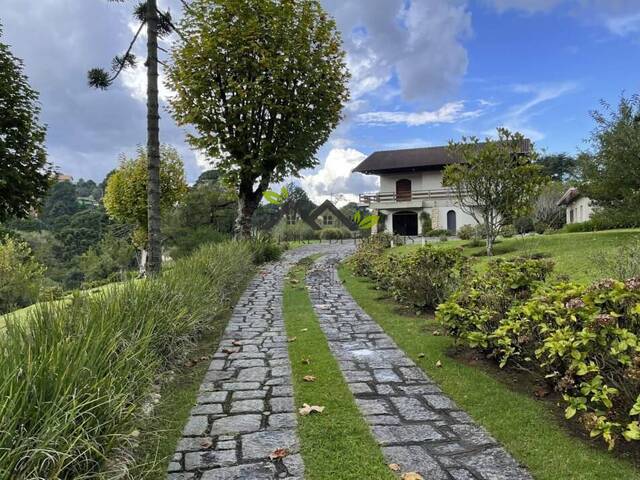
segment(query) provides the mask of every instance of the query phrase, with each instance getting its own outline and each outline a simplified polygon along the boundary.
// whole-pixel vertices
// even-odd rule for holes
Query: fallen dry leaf
[[[314,382],[316,379],[316,377],[312,375],[307,375],[303,377],[304,381],[309,382]]]
[[[401,468],[399,464],[395,463],[392,463],[387,466],[393,471],[396,472],[400,470]]]
[[[312,361],[308,358],[302,360],[302,364],[309,365],[311,362]]]
[[[200,361],[205,361],[210,359],[210,357],[206,355],[200,357]]]
[[[241,341],[237,340],[235,340],[232,342],[234,346],[242,346],[242,345]]]
[[[311,406],[305,403],[302,408],[299,409],[299,414],[302,416],[306,416],[311,414],[312,413],[322,413],[326,407],[322,406]]]
[[[228,354],[232,354],[237,353],[237,350],[226,348],[222,350],[222,353]]]
[[[550,392],[548,388],[544,386],[539,386],[541,387],[537,387],[534,391],[534,395],[538,398],[543,398],[549,395]]]
[[[300,331],[305,332],[309,331],[308,330],[308,328],[304,328]]]
[[[293,342],[297,340],[297,337],[289,337],[288,340],[288,342]]]
[[[130,433],[130,436],[136,438],[140,436],[140,431],[136,429]]]
[[[431,333],[435,336],[437,336],[441,335],[441,332],[439,330],[435,330]]]
[[[281,448],[278,448],[269,455],[269,459],[273,461],[275,461],[283,458],[289,455],[289,451],[285,449]]]
[[[211,448],[213,444],[213,440],[210,438],[205,438],[200,442],[200,446],[206,449],[207,449]]]
[[[439,360],[438,360],[435,365],[436,367],[441,368],[442,366],[442,362]]]
[[[192,360],[188,360],[184,362],[184,366],[189,368],[194,366],[195,364]]]
[[[407,472],[402,475],[401,479],[404,480],[424,480],[424,478],[419,474],[415,472]]]
[[[418,356],[418,358],[424,358],[425,356],[425,354],[423,353],[419,353]]]

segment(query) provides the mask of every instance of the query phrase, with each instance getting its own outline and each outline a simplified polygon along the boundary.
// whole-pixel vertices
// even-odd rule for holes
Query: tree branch
[[[142,22],[138,30],[132,40],[124,56],[119,68],[112,77],[108,81],[109,84],[113,83],[124,69],[126,65],[126,60],[129,56],[143,28],[147,21]]]
[[[183,41],[187,42],[186,38],[166,14],[162,12],[158,9],[155,9],[165,22],[166,21],[173,31],[177,33]]]

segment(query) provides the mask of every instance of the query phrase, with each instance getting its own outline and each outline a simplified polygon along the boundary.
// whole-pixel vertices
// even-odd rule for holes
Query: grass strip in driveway
[[[398,305],[389,300],[381,299],[381,292],[375,289],[369,281],[356,277],[344,263],[339,269],[339,274],[347,289],[356,301],[431,378],[439,384],[443,391],[485,428],[518,460],[526,465],[536,480],[604,480],[615,479],[640,480],[640,473],[631,462],[595,447],[568,432],[562,420],[555,417],[548,404],[535,399],[529,394],[516,391],[503,383],[486,371],[448,357],[446,353],[453,343],[451,338],[432,334],[439,326],[433,321],[426,321],[424,317],[407,316],[400,313]],[[436,367],[438,360],[443,366]]]
[[[342,375],[337,362],[331,353],[325,336],[317,320],[306,289],[304,279],[313,258],[309,256],[292,269],[285,283],[284,296],[284,317],[288,336],[290,337],[289,352],[292,368],[295,404],[298,408],[304,403],[326,407],[323,413],[303,417],[298,415],[298,431],[301,441],[301,452],[304,460],[307,480],[355,480],[370,479],[383,480],[396,478],[385,463],[381,451],[359,411],[352,395]],[[303,381],[308,374],[317,378],[312,382]]]

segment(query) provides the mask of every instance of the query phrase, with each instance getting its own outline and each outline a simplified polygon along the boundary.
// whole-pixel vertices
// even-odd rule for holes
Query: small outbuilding
[[[579,190],[575,187],[570,187],[560,199],[557,204],[566,208],[566,223],[569,224],[580,223],[589,221],[593,213],[592,203],[589,198],[580,194]]]

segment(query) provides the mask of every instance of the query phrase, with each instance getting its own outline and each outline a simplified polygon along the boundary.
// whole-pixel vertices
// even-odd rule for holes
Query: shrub
[[[297,222],[294,224],[289,224],[283,221],[276,225],[272,231],[273,237],[280,241],[293,241],[312,240],[318,238],[318,233],[305,223],[301,221]]]
[[[356,252],[352,255],[348,261],[356,275],[375,279],[373,262],[385,255],[385,251],[390,248],[395,237],[387,233],[378,233],[371,236],[358,245]]]
[[[501,228],[500,235],[505,238],[509,238],[513,237],[516,233],[515,227],[512,225],[507,225]]]
[[[4,313],[17,308],[28,306],[37,300],[44,277],[45,268],[33,258],[30,247],[23,241],[7,236],[0,240],[0,313]]]
[[[449,230],[443,229],[436,229],[428,232],[427,236],[430,237],[439,237],[443,235],[449,236],[450,234]]]
[[[320,230],[319,235],[321,239],[326,240],[333,240],[351,238],[351,233],[348,229],[344,228],[324,228]]]
[[[439,236],[439,241],[442,242],[447,242],[449,239],[448,235],[444,235],[444,234]]]
[[[66,305],[43,305],[35,309],[27,320],[8,319],[0,347],[0,449],[0,470],[3,478],[94,478],[101,462],[119,442],[131,432],[133,420],[159,373],[170,369],[184,360],[194,339],[204,330],[219,322],[220,314],[230,307],[253,270],[248,243],[225,243],[205,246],[190,257],[176,263],[155,279],[128,282],[91,295],[76,296]]]
[[[457,235],[460,239],[465,240],[469,240],[475,237],[475,229],[472,225],[468,224],[467,224],[460,227],[457,232]]]
[[[474,225],[475,232],[474,237],[482,239],[486,239],[487,235],[486,228],[484,224],[479,224],[475,226]]]
[[[508,261],[501,259],[491,261],[486,272],[474,275],[444,303],[438,307],[436,317],[445,327],[449,334],[473,347],[490,350],[489,336],[493,333],[510,308],[527,300],[553,269],[553,264],[550,260],[540,259],[520,258]]]
[[[427,236],[428,234],[432,229],[432,221],[431,217],[429,213],[423,211],[423,212],[420,213],[421,229],[421,233],[423,236]]]
[[[519,364],[544,376],[562,396],[567,405],[565,412],[566,419],[578,415],[582,424],[592,436],[601,436],[611,449],[621,436],[628,440],[640,440],[640,340],[640,278],[625,281],[603,280],[588,288],[572,283],[559,284],[543,289],[528,302],[513,309],[492,335],[498,357],[503,365],[510,363]]]
[[[259,233],[251,238],[248,242],[250,251],[252,252],[252,261],[257,265],[277,260],[281,257],[285,249],[277,243],[270,235]]]
[[[450,295],[459,285],[461,281],[468,272],[468,260],[462,253],[461,249],[447,248],[436,248],[426,245],[396,260],[394,264],[396,272],[392,276],[393,293],[394,297],[403,303],[423,309],[433,309]]]
[[[586,222],[567,224],[564,228],[567,233],[571,233],[592,232],[597,230],[596,225],[591,221],[586,221]]]
[[[168,240],[169,247],[168,251],[171,258],[176,259],[183,258],[190,255],[203,245],[210,243],[218,243],[229,239],[229,235],[218,231],[216,227],[212,225],[202,225],[194,227],[184,227],[176,228],[171,231],[171,236]]]
[[[379,255],[371,260],[370,272],[369,277],[375,282],[378,289],[386,291],[390,291],[392,289],[394,282],[394,277],[398,274],[398,270],[397,266],[399,261],[399,256],[395,255],[392,253],[388,253]]]
[[[531,232],[534,230],[534,220],[530,217],[519,217],[514,220],[514,228],[518,234],[523,234]]]
[[[469,247],[473,248],[474,247],[478,247],[486,245],[485,241],[479,238],[478,238],[473,237],[470,241],[465,244],[465,247]]]

